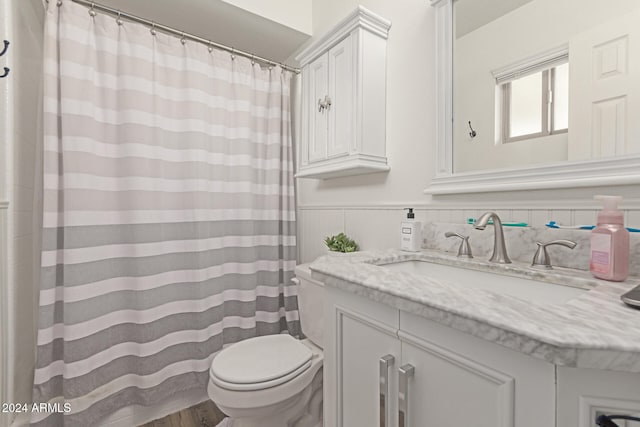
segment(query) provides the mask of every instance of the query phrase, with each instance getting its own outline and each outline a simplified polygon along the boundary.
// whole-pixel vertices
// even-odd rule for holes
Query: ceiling
[[[301,45],[308,39],[310,35],[228,3],[222,0],[100,0],[96,2],[182,31],[279,62],[285,61]]]
[[[456,38],[459,38],[504,15],[534,0],[458,0],[454,2],[455,24],[455,30]]]

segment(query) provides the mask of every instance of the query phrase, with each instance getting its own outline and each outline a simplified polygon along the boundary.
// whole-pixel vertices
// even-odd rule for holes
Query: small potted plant
[[[342,232],[336,235],[326,237],[324,241],[329,250],[329,254],[338,253],[352,253],[358,251],[359,248],[357,243]]]

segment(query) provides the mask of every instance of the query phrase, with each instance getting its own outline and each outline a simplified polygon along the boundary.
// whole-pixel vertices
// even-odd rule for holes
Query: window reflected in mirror
[[[500,142],[506,143],[547,136],[568,131],[568,62],[554,67],[522,76],[515,72],[513,78],[508,81],[497,84],[498,95],[497,100],[501,114],[497,116],[499,121],[498,125],[501,132]]]

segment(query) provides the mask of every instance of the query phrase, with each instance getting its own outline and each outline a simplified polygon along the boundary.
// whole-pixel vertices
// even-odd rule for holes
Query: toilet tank
[[[304,335],[316,345],[323,349],[324,315],[324,285],[323,283],[311,278],[311,271],[308,264],[300,264],[295,269],[296,278],[294,280],[298,287],[298,305],[300,316],[301,327]]]

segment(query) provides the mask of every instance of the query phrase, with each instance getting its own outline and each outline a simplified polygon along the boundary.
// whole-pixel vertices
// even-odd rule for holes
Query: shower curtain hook
[[[209,40],[208,45],[208,51],[211,53],[213,50],[212,44],[211,40]]]
[[[183,31],[182,33],[181,40],[180,40],[183,45],[187,44],[186,43],[185,33]]]
[[[152,22],[152,25],[150,31],[151,35],[154,36],[156,35],[155,24],[155,22]]]
[[[117,17],[116,21],[119,26],[122,26],[123,24],[123,22],[121,18],[121,12],[119,9],[117,13]]]
[[[91,7],[89,11],[89,14],[92,18],[96,16],[96,13],[94,9],[95,5],[96,4],[92,2],[91,5]]]
[[[62,5],[62,0],[58,0],[56,4],[58,8],[59,7]]]
[[[251,58],[251,64],[254,65],[255,65],[255,55],[252,55]]]
[[[235,60],[235,50],[232,46],[231,51],[231,59],[234,60]]]

